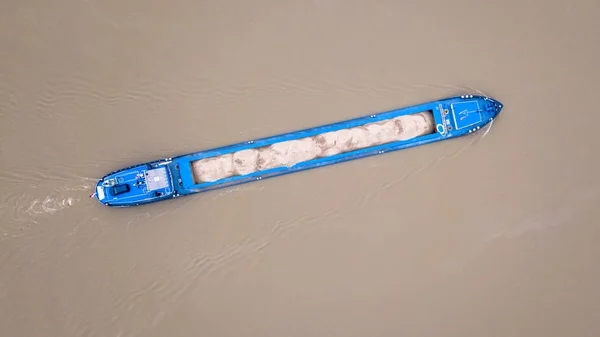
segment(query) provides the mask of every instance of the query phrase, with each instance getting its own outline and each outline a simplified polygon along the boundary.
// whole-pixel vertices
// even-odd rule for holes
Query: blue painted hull
[[[98,201],[107,206],[120,207],[136,206],[241,184],[348,161],[463,136],[477,131],[496,118],[502,108],[502,103],[488,97],[469,95],[464,95],[430,102],[316,127],[206,150],[171,158],[166,158],[151,162],[133,166],[109,173],[98,182],[94,195]],[[398,117],[427,111],[432,113],[436,126],[435,132],[407,140],[388,143],[302,162],[290,167],[279,167],[243,175],[233,176],[215,181],[195,183],[191,163],[200,159],[222,155],[248,149],[258,148],[285,141],[294,140]]]

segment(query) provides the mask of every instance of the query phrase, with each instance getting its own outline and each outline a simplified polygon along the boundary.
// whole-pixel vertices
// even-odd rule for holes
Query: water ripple
[[[20,194],[12,192],[7,193],[3,195],[0,205],[0,217],[7,219],[4,226],[1,229],[3,233],[0,237],[0,240],[5,240],[26,235],[32,227],[48,217],[59,214],[75,206],[83,200],[87,200],[87,194],[93,185],[87,182],[77,183],[73,182],[63,186],[51,188],[47,185],[42,185],[37,187],[37,191],[31,188],[26,189],[26,192]]]

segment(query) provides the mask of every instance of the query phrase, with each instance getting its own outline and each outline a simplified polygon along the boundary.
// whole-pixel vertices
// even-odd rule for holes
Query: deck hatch
[[[482,117],[481,110],[477,101],[473,99],[473,101],[458,102],[451,104],[453,119],[454,119],[455,127],[458,130],[474,125],[482,121]]]
[[[104,188],[103,186],[99,186],[98,185],[97,190],[98,199],[101,200],[105,198]]]
[[[167,168],[163,167],[158,168],[146,171],[145,177],[146,179],[146,183],[148,191],[152,191],[161,189],[169,187],[169,183],[167,175],[166,169]]]

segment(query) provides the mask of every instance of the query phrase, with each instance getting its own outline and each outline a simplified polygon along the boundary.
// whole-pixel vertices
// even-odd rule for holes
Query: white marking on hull
[[[104,192],[104,188],[102,186],[98,186],[97,189],[98,199],[100,200],[104,199],[105,195]]]

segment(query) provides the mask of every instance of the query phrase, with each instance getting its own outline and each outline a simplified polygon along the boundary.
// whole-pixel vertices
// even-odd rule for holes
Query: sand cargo
[[[470,95],[461,95],[339,122],[206,150],[170,158],[166,158],[121,169],[110,173],[99,180],[93,196],[104,205],[116,207],[135,206],[250,182],[398,150],[462,136],[477,131],[497,117],[502,108],[501,103],[489,97]]]

